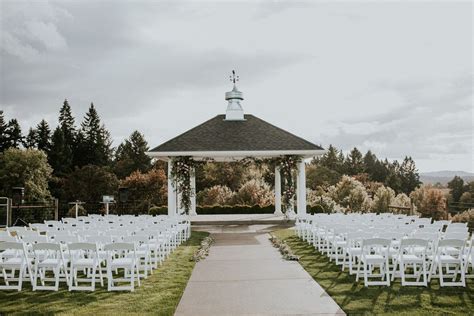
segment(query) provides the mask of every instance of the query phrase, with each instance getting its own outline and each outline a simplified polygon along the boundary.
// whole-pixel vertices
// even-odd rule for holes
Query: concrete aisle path
[[[311,277],[297,262],[283,260],[278,250],[272,246],[268,238],[268,234],[261,230],[263,225],[254,226],[247,226],[239,227],[231,226],[227,229],[218,226],[213,234],[216,243],[211,247],[209,256],[204,260],[197,263],[176,311],[176,315],[317,315],[345,315],[336,303]]]

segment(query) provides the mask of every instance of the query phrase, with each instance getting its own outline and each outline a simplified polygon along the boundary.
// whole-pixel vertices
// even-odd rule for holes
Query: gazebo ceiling
[[[164,159],[176,156],[192,156],[196,158],[213,158],[217,160],[236,160],[247,157],[271,157],[285,155],[300,155],[306,157],[311,157],[320,155],[324,152],[323,148],[254,116],[246,114],[243,120],[226,120],[226,115],[219,115],[158,146],[148,152],[148,156]]]

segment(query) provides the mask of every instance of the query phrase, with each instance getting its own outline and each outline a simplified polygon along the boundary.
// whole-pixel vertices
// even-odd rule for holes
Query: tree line
[[[308,174],[314,190],[318,186],[327,186],[336,184],[341,179],[342,175],[347,175],[352,176],[363,182],[371,181],[381,183],[388,187],[392,188],[396,193],[402,193],[409,194],[414,190],[421,185],[419,173],[412,157],[406,156],[401,163],[397,160],[391,161],[387,159],[380,159],[373,153],[370,150],[364,155],[355,147],[346,155],[331,144],[324,155],[316,158],[311,162],[312,168],[309,169]]]
[[[111,135],[103,123],[95,106],[91,103],[81,122],[77,125],[68,100],[64,100],[58,114],[58,124],[53,130],[46,120],[42,119],[35,127],[31,127],[24,136],[17,119],[13,118],[6,122],[4,112],[0,110],[0,151],[1,155],[0,164],[0,193],[4,196],[11,196],[11,187],[20,186],[25,187],[26,198],[33,200],[44,200],[53,196],[65,201],[79,200],[100,200],[102,194],[114,194],[121,181],[135,172],[149,172],[153,167],[151,160],[146,154],[149,148],[144,136],[136,130],[125,140],[114,149],[112,142]],[[38,178],[46,179],[46,183]],[[34,173],[31,166],[34,166]]]

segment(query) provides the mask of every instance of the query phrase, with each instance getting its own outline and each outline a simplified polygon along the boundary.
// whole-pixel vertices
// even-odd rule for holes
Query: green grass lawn
[[[193,270],[195,262],[190,260],[202,241],[209,234],[205,232],[193,232],[191,238],[171,255],[159,269],[153,271],[153,275],[142,281],[141,287],[136,287],[135,292],[107,292],[106,288],[97,288],[95,292],[69,292],[64,283],[58,292],[46,291],[32,292],[29,282],[24,283],[24,288],[21,292],[11,291],[0,291],[0,314],[18,313],[23,314],[43,314],[112,315],[136,314],[173,315]]]
[[[352,315],[366,314],[421,315],[474,315],[474,279],[468,279],[466,288],[458,287],[448,287],[440,288],[437,280],[432,281],[427,288],[423,287],[402,287],[399,280],[389,287],[375,286],[365,288],[362,279],[359,283],[355,283],[355,275],[349,275],[347,269],[342,273],[341,267],[336,265],[325,256],[319,253],[311,246],[294,235],[294,231],[286,229],[273,232],[276,237],[286,242],[293,252],[300,257],[300,263],[307,272],[319,283],[347,314]]]

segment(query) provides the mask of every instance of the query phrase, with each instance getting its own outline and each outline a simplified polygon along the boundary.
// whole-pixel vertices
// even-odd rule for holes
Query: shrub
[[[242,186],[235,195],[234,200],[235,204],[254,205],[266,205],[274,203],[274,195],[268,184],[261,179],[252,179],[243,184]]]
[[[153,206],[148,210],[148,214],[151,215],[155,216],[158,215],[167,215],[168,213],[168,208],[165,206]]]
[[[274,205],[264,205],[266,206],[256,205],[251,206],[249,205],[214,205],[212,206],[197,206],[196,210],[197,214],[205,215],[222,214],[269,214],[274,213],[275,209]]]
[[[474,230],[474,209],[469,209],[452,217],[452,222],[457,222],[468,223],[468,227],[469,227],[471,231]]]
[[[340,210],[342,207],[335,202],[332,198],[324,194],[321,194],[316,191],[312,190],[307,190],[308,213],[312,214],[317,213],[332,213],[337,211],[335,210]]]
[[[328,196],[332,198],[335,202],[344,208],[349,211],[366,211],[370,210],[372,202],[368,195],[366,190],[362,183],[358,181],[351,177],[344,175],[341,180],[334,186],[329,187],[328,192]]]
[[[372,206],[373,211],[382,213],[389,212],[389,206],[392,205],[395,199],[395,192],[391,188],[383,186],[380,186],[377,190],[375,194],[373,204],[373,208]]]
[[[446,203],[446,198],[442,191],[442,190],[434,188],[431,186],[422,186],[411,193],[410,196],[416,208],[417,212],[421,213],[422,216],[427,217],[431,217],[436,220],[443,219],[447,218]]]
[[[202,205],[227,205],[231,204],[234,194],[231,189],[226,186],[222,185],[216,185],[209,188],[207,188],[197,194],[197,202]]]

